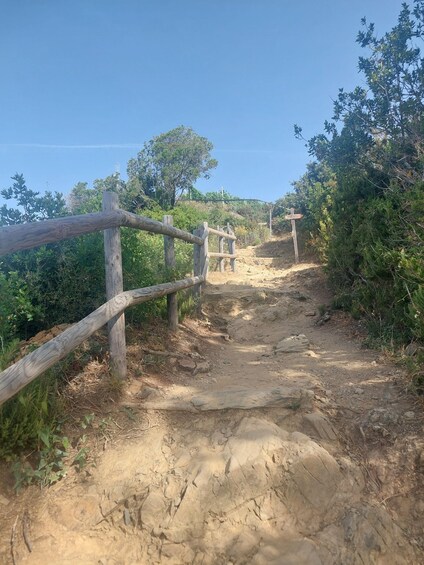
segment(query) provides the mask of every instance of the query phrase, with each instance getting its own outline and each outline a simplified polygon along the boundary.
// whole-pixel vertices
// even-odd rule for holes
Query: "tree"
[[[53,193],[48,190],[43,196],[39,196],[39,193],[27,188],[23,175],[17,173],[11,178],[14,182],[12,186],[0,192],[5,200],[15,200],[18,208],[9,208],[5,203],[0,209],[0,225],[8,225],[33,222],[45,219],[63,216],[67,214],[65,201],[62,194],[57,192]]]
[[[369,51],[368,56],[359,57],[358,69],[364,74],[366,87],[356,87],[351,93],[340,89],[334,105],[333,120],[325,122],[324,133],[312,137],[308,142],[309,152],[320,161],[328,163],[340,176],[344,173],[373,176],[372,182],[379,184],[383,190],[395,177],[404,188],[423,178],[424,172],[424,71],[422,54],[416,40],[422,40],[424,29],[424,0],[415,0],[413,9],[404,3],[400,12],[397,25],[381,37],[376,37],[374,24],[368,24],[366,18],[362,18],[362,28],[357,37],[357,43]],[[302,137],[301,128],[295,125],[295,135]]]
[[[207,138],[199,136],[190,128],[181,126],[160,135],[147,142],[137,156],[129,161],[127,170],[130,184],[137,186],[143,196],[157,200],[163,208],[168,209],[173,207],[181,195],[190,190],[198,178],[210,178],[209,171],[217,166],[217,161],[210,156],[213,146]]]
[[[121,207],[125,208],[127,197],[127,187],[125,182],[120,179],[118,174],[116,173],[102,179],[98,179],[94,180],[93,187],[89,188],[87,182],[79,182],[75,185],[70,194],[68,200],[68,205],[72,214],[82,214],[102,211],[102,200],[104,191],[111,191],[115,192],[119,195]]]
[[[424,36],[424,0],[413,0],[412,6],[403,3],[396,26],[382,36],[376,36],[374,25],[364,19],[356,40],[367,53],[359,59],[358,67],[364,78],[364,85],[349,92],[340,89],[334,104],[333,118],[324,124],[324,131],[307,141],[309,152],[318,160],[295,185],[295,197],[304,203],[305,219],[301,226],[310,228],[315,245],[320,244],[322,253],[328,260],[328,272],[335,294],[335,303],[365,317],[376,334],[387,339],[422,339],[424,335],[424,318],[422,314],[424,301],[424,229],[422,223],[424,203],[424,60],[420,43]],[[295,125],[295,135],[303,139],[301,128]]]

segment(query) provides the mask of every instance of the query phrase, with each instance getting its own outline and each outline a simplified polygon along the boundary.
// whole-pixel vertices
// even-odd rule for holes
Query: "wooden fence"
[[[192,234],[174,227],[172,216],[164,216],[163,223],[119,209],[117,193],[104,192],[102,212],[62,218],[0,228],[0,256],[10,253],[90,233],[104,231],[105,266],[106,272],[106,302],[86,317],[0,373],[0,404],[10,398],[26,385],[68,354],[104,325],[108,324],[111,370],[118,378],[125,378],[127,373],[125,329],[125,311],[128,307],[167,295],[168,322],[170,330],[175,331],[178,324],[177,292],[193,287],[196,297],[200,302],[202,287],[207,280],[210,257],[217,257],[219,268],[222,272],[224,259],[229,257],[232,271],[236,269],[235,235],[228,224],[227,231],[210,228],[206,222]],[[120,235],[120,226],[128,227],[164,235],[165,266],[169,269],[175,268],[174,238],[193,244],[193,276],[181,280],[123,292],[123,280]],[[210,234],[218,236],[218,252],[208,252]],[[224,240],[228,241],[228,253],[224,252]]]

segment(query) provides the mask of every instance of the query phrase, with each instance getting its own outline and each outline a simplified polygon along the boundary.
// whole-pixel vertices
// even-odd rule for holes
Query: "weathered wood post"
[[[168,327],[173,332],[177,331],[178,323],[178,310],[177,293],[173,293],[168,295],[167,296],[167,307]],[[166,269],[172,272],[176,266],[174,238],[169,236],[164,236],[164,245],[165,265]],[[163,217],[163,223],[167,225],[173,226],[173,218],[170,214]]]
[[[231,239],[228,239],[229,254],[234,255],[236,254],[236,247],[235,240]],[[236,272],[236,261],[235,257],[230,259],[230,264],[232,272]],[[229,223],[227,223],[227,233],[230,235],[234,235],[234,233]]]
[[[106,283],[106,294],[107,300],[111,299],[115,296],[123,291],[123,284],[122,261],[121,249],[120,228],[104,229],[104,245],[105,261]],[[108,323],[108,330],[111,365],[111,371],[113,375],[121,379],[126,378],[127,371],[126,352],[125,325],[125,314],[123,313],[112,318]],[[110,212],[119,209],[118,195],[113,192],[104,191],[103,196],[103,212]]]
[[[295,263],[299,263],[298,243],[297,240],[296,223],[295,225],[296,220],[300,219],[304,216],[301,214],[295,214],[294,209],[295,208],[291,208],[290,210],[290,214],[285,216],[285,219],[291,221],[292,233],[293,242],[294,246],[295,259]]]
[[[197,244],[193,244],[193,273],[195,277],[202,275],[201,262],[201,248],[203,247]],[[198,284],[193,287],[193,296],[197,310],[200,311],[201,290],[201,286],[202,285]],[[198,228],[192,232],[196,237],[202,237],[202,228]]]
[[[201,236],[204,241],[203,247],[202,245],[200,252],[201,258],[201,274],[205,277],[205,281],[202,284],[202,288],[204,288],[208,276],[209,266],[208,243],[208,222],[203,222],[201,229]]]
[[[224,237],[220,236],[218,236],[218,252],[220,253],[224,253]],[[224,273],[224,259],[225,258],[222,257],[218,258],[219,271]],[[217,226],[217,231],[220,231],[220,226]]]

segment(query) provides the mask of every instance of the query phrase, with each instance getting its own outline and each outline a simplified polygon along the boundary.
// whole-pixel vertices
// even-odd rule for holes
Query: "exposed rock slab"
[[[311,432],[312,436],[327,441],[337,441],[337,436],[331,424],[325,416],[319,412],[312,412],[314,413],[306,414],[303,418],[303,426],[306,432]]]
[[[280,386],[264,389],[240,388],[212,391],[208,391],[185,397],[168,393],[162,397],[159,393],[150,395],[140,406],[146,409],[167,410],[198,412],[217,410],[234,409],[245,410],[268,407],[278,407],[292,409],[296,409],[302,406],[310,406],[314,394],[310,390]]]

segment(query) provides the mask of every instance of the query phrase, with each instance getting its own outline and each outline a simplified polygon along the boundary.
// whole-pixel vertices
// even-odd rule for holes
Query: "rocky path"
[[[312,263],[291,264],[291,241],[279,240],[241,251],[237,274],[212,272],[205,293],[203,320],[198,323],[187,321],[177,337],[191,355],[184,367],[177,352],[165,362],[166,384],[152,386],[153,380],[134,378],[120,407],[132,414],[132,420],[98,446],[93,466],[82,475],[70,477],[40,495],[30,490],[16,502],[21,515],[14,541],[14,563],[128,565],[132,564],[211,565],[391,565],[423,563],[424,459],[423,421],[421,407],[406,393],[402,371],[378,352],[361,348],[360,330],[341,314],[328,312],[330,298],[320,266]],[[16,514],[8,505],[7,528],[2,528],[0,563],[10,563],[10,528]],[[29,516],[31,545],[30,553],[20,527],[24,511]]]

